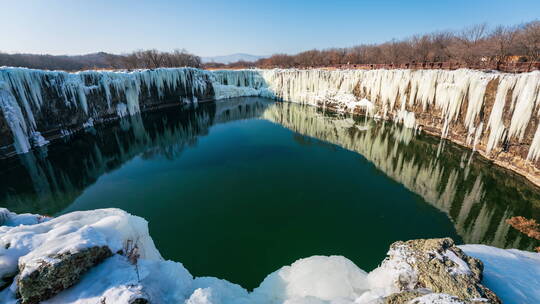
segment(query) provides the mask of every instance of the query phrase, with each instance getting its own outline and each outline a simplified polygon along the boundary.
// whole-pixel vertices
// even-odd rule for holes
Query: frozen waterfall
[[[36,131],[44,127],[37,122],[39,116],[44,120],[56,121],[61,120],[70,120],[75,112],[80,112],[81,120],[85,122],[93,118],[97,118],[106,114],[121,116],[128,114],[132,115],[140,111],[141,100],[142,96],[152,96],[158,99],[163,99],[167,92],[176,92],[180,90],[182,96],[176,96],[179,103],[189,100],[195,101],[212,87],[209,83],[209,73],[205,71],[191,68],[124,71],[86,71],[74,73],[3,67],[0,71],[0,108],[12,134],[15,148],[18,153],[29,152],[29,148],[45,141],[38,141],[34,144],[30,139],[40,134]],[[67,117],[50,117],[51,114],[59,116],[65,112]]]
[[[339,111],[361,113],[378,118],[395,120],[409,128],[432,127],[444,138],[461,137],[457,141],[473,149],[478,149],[487,156],[502,150],[507,151],[509,146],[526,146],[528,150],[516,156],[534,163],[540,158],[540,71],[520,74],[510,74],[462,69],[453,71],[437,70],[335,70],[314,69],[232,70],[208,71],[189,68],[125,71],[87,71],[76,73],[34,70],[19,68],[0,68],[0,109],[13,138],[12,142],[18,153],[27,152],[31,147],[46,142],[40,136],[52,128],[64,128],[64,124],[81,125],[91,118],[95,121],[103,117],[131,115],[140,111],[148,103],[159,104],[161,99],[182,104],[203,100],[220,99],[245,96],[260,96],[286,101],[314,105]],[[54,117],[63,113],[76,113],[76,118]],[[145,101],[147,97],[158,101]]]
[[[540,71],[520,74],[510,74],[462,69],[453,71],[439,70],[325,70],[321,69],[303,70],[289,69],[283,70],[276,69],[272,70],[215,71],[215,79],[221,84],[248,87],[256,91],[261,96],[272,97],[281,100],[314,105],[324,107],[331,104],[337,110],[347,112],[362,112],[375,117],[402,121],[406,127],[414,128],[417,124],[415,117],[425,113],[440,116],[442,122],[441,137],[448,137],[451,129],[460,123],[466,130],[467,134],[465,142],[474,149],[485,135],[487,154],[510,140],[523,141],[528,127],[536,130],[527,155],[528,160],[536,161],[540,156],[540,130],[537,121],[540,117]],[[362,98],[366,98],[374,104],[376,111],[362,110]],[[489,86],[494,87],[494,97],[487,98]],[[502,116],[506,113],[510,113],[507,119]]]

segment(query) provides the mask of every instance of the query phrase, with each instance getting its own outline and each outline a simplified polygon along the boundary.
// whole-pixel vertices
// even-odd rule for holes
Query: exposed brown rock
[[[384,299],[384,304],[401,304],[406,303],[412,300],[425,294],[418,291],[406,291],[399,293],[395,293],[389,296]]]
[[[49,299],[60,292],[72,286],[77,283],[82,275],[92,267],[98,264],[113,254],[107,246],[85,248],[79,252],[62,254],[50,257],[48,260],[54,260],[54,263],[43,260],[37,269],[23,276],[17,277],[17,295],[21,300],[21,304],[34,304]],[[19,270],[22,274],[26,265],[19,265]]]

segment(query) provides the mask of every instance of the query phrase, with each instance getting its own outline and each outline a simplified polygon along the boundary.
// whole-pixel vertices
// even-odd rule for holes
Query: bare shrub
[[[133,265],[135,266],[135,268],[138,280],[140,283],[140,277],[138,267],[138,260],[140,257],[139,249],[138,244],[138,240],[135,241],[131,240],[127,240],[124,245],[123,252],[122,250],[123,255],[127,257],[128,261]]]

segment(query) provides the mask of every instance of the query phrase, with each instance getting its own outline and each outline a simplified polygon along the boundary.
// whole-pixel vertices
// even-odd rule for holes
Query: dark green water
[[[0,205],[16,212],[29,212],[55,215],[77,210],[117,207],[149,220],[151,235],[165,258],[181,261],[195,276],[217,276],[250,288],[257,286],[267,274],[300,258],[316,255],[344,255],[365,270],[371,270],[383,259],[389,245],[396,240],[450,236],[459,243],[483,243],[497,246],[529,249],[538,244],[521,236],[503,222],[514,214],[539,219],[540,193],[524,179],[489,164],[461,148],[392,124],[326,113],[311,107],[284,103],[273,103],[263,99],[247,98],[200,106],[195,109],[170,109],[147,113],[118,122],[100,126],[51,145],[44,150],[0,161]]]

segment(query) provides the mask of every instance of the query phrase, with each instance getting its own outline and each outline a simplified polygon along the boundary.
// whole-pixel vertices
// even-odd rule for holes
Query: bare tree
[[[455,43],[451,44],[449,49],[452,57],[453,57],[460,61],[470,64],[475,64],[480,62],[483,56],[487,55],[487,47],[484,42],[487,34],[487,24],[478,24],[464,29],[460,34],[456,36]]]
[[[540,21],[537,20],[532,22],[525,24],[522,29],[518,36],[519,42],[520,47],[525,51],[526,55],[528,55],[531,61],[540,61]]]
[[[511,49],[514,45],[514,41],[517,35],[516,29],[512,27],[498,26],[493,31],[490,36],[490,41],[492,48],[494,56],[498,63],[505,61],[507,56],[511,55]]]

